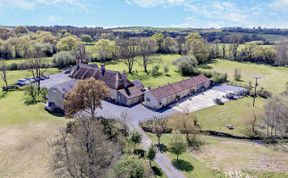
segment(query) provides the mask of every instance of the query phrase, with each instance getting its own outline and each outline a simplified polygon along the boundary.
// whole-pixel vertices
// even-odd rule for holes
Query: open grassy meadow
[[[202,177],[209,178],[214,178],[215,176],[215,175],[214,171],[206,166],[205,163],[201,162],[194,157],[191,153],[187,151],[180,156],[179,157],[180,160],[186,161],[184,165],[183,164],[183,168],[184,166],[186,171],[183,171],[184,175],[188,177],[189,178],[204,178]],[[171,138],[171,134],[165,134],[161,139],[161,143],[166,144],[164,145],[168,146]],[[148,133],[149,136],[152,140],[155,145],[157,142],[157,137],[153,134]],[[171,160],[177,159],[176,158],[176,156],[168,152],[166,152],[166,153]]]
[[[7,71],[7,76],[8,84],[10,85],[14,84],[18,80],[24,78],[32,77],[31,71],[27,70],[16,70],[14,71]],[[57,68],[49,68],[49,70],[48,68],[44,74],[46,75],[50,75],[53,74],[60,72]],[[4,83],[2,79],[0,81],[0,87],[4,86]],[[3,93],[2,88],[0,90],[0,99]]]
[[[51,147],[49,145],[57,133],[58,128],[64,127],[67,122],[67,120],[61,117],[57,117],[50,114],[44,110],[44,103],[40,103],[33,105],[28,105],[24,104],[24,96],[22,91],[13,91],[15,92],[10,92],[4,97],[0,99],[0,173],[0,177],[35,177],[52,177],[49,164],[50,164],[52,153]]]
[[[245,62],[242,63],[233,61],[217,59],[210,64],[208,65],[212,67],[212,70],[223,73],[227,73],[228,75],[228,80],[235,82],[234,79],[234,70],[237,68],[241,70],[242,80],[241,82],[237,82],[235,83],[246,84],[250,81],[254,84],[255,80],[253,77],[258,76],[263,78],[259,80],[259,89],[262,87],[273,93],[279,94],[285,90],[286,82],[288,82],[288,68],[282,67],[275,67],[268,65],[261,64],[257,64]]]
[[[180,57],[180,55],[161,55],[157,56],[160,60],[161,58],[160,62],[152,64],[147,67],[151,74],[151,72],[153,66],[158,65],[160,66],[160,70],[161,74],[160,75],[155,77],[150,75],[150,74],[148,75],[145,73],[141,63],[141,58],[138,58],[138,60],[134,65],[133,71],[134,71],[133,75],[128,75],[129,79],[133,80],[137,79],[141,80],[146,87],[150,87],[154,88],[160,86],[165,85],[168,83],[176,82],[185,79],[177,70],[176,66],[172,64],[173,61]],[[106,68],[111,70],[115,70],[121,72],[125,71],[124,70],[128,71],[127,67],[123,62],[119,61],[113,61],[111,62],[106,62],[105,65]],[[169,66],[169,72],[165,76],[163,69],[164,71],[163,66],[165,65]]]
[[[201,136],[200,138],[204,143],[200,150],[189,150],[178,157],[181,160],[186,161],[186,165],[187,169],[182,171],[188,178],[217,177],[221,177],[232,172],[241,172],[241,174],[250,177],[265,178],[269,177],[274,178],[287,177],[288,175],[283,172],[288,172],[288,159],[285,155],[288,148],[287,145],[284,150],[282,145],[274,147],[247,141],[241,141],[233,139],[220,138],[208,136]],[[161,138],[161,142],[167,146],[169,145],[172,134],[164,134]],[[148,133],[149,137],[153,140],[154,143],[157,143],[156,135]],[[165,153],[173,160],[175,156],[168,152]]]
[[[196,116],[198,120],[198,124],[201,126],[202,130],[209,130],[222,132],[240,136],[248,136],[252,133],[249,132],[251,128],[249,124],[254,117],[254,111],[257,117],[257,127],[256,128],[260,131],[262,131],[260,127],[262,120],[262,113],[264,112],[263,107],[266,100],[259,97],[256,100],[256,104],[254,109],[252,105],[253,98],[249,97],[246,97],[241,99],[228,102],[223,105],[217,105],[213,107],[207,108],[190,114],[191,119]],[[168,122],[168,126],[174,129],[177,129],[180,122],[179,117],[172,117]],[[234,127],[234,129],[228,129],[227,126],[232,124]]]

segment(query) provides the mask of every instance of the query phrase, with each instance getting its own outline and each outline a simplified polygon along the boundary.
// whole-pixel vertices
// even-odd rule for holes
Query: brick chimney
[[[105,71],[105,65],[106,64],[102,63],[100,68],[102,76],[103,75],[104,77]]]

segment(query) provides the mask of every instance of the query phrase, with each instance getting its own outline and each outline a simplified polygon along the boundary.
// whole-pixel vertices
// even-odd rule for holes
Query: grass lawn
[[[287,177],[288,175],[283,172],[288,173],[288,157],[285,156],[288,148],[288,144],[275,146],[256,143],[248,141],[239,140],[223,138],[207,136],[201,136],[201,138],[205,143],[200,151],[190,151],[194,156],[201,161],[206,163],[210,168],[219,170],[228,171],[232,170],[237,171],[242,171],[247,174],[263,178],[270,177]]]
[[[30,71],[28,70],[18,70],[14,71],[7,71],[7,77],[8,83],[9,85],[14,84],[18,80],[24,78],[32,77],[32,75]],[[43,74],[48,75],[54,74],[60,72],[59,69],[55,68],[50,68]],[[2,93],[3,95],[2,89],[1,87],[4,86],[4,83],[2,79],[0,79],[0,97],[1,99]]]
[[[135,64],[133,70],[134,71],[133,75],[128,75],[128,78],[132,80],[138,79],[141,80],[146,87],[150,87],[154,88],[160,86],[165,85],[168,83],[176,82],[185,79],[186,77],[181,76],[181,74],[177,72],[177,67],[172,64],[172,62],[176,59],[180,57],[180,55],[158,55],[162,62],[158,63],[152,64],[147,67],[151,74],[152,67],[156,65],[160,65],[160,71],[162,74],[156,77],[154,77],[145,73],[141,64],[141,58],[139,58],[137,62]],[[123,62],[119,61],[115,61],[111,62],[106,62],[105,65],[106,69],[115,70],[121,72],[125,71],[124,70],[128,71],[127,67]],[[163,68],[164,64],[169,66],[169,70],[168,75],[163,74]]]
[[[14,63],[19,64],[27,62],[32,59],[28,59],[18,58],[20,59],[15,59],[3,60],[6,65],[9,66]],[[43,63],[47,64],[51,64],[52,63],[52,59],[54,58],[50,57],[46,57],[44,58],[43,59]]]
[[[245,175],[252,176],[256,176],[260,178],[265,178],[269,177],[274,178],[287,177],[288,165],[288,157],[285,156],[286,152],[281,148],[286,147],[287,152],[288,145],[283,145],[278,147],[274,147],[246,141],[238,141],[240,140],[222,138],[207,136],[201,136],[200,138],[204,143],[200,150],[196,151],[190,150],[179,156],[179,159],[189,162],[192,166],[192,171],[182,171],[188,177],[200,178],[205,177],[221,177],[222,174],[233,171],[241,172]],[[168,146],[171,138],[172,138],[172,134],[164,134],[161,138],[161,142]],[[149,137],[152,139],[154,143],[157,143],[157,139],[154,134],[148,133]],[[168,152],[166,152],[168,156],[171,160],[175,159],[175,156]],[[215,170],[221,171],[217,174]]]
[[[201,162],[193,157],[193,155],[188,151],[179,156],[179,160],[187,161],[188,162],[186,166],[189,167],[189,171],[183,171],[184,175],[190,178],[213,178],[215,177],[215,175],[212,169],[210,169],[202,162]],[[168,146],[171,138],[172,134],[164,134],[161,138],[161,143],[166,144],[164,145]],[[157,142],[157,138],[154,134],[148,133],[149,136],[156,145]],[[167,156],[172,160],[176,159],[176,156],[171,154],[170,152],[166,152]]]
[[[219,59],[209,64],[213,69],[215,71],[228,74],[228,80],[235,82],[234,79],[234,71],[237,67],[241,70],[242,78],[243,82],[238,82],[236,83],[244,84],[248,84],[248,82],[252,80],[253,86],[255,81],[254,76],[258,76],[263,77],[259,82],[259,90],[261,86],[262,87],[273,93],[280,93],[284,91],[285,89],[286,82],[288,82],[288,68],[282,67],[275,67],[268,65],[260,64],[248,63],[244,62],[242,63],[233,61],[225,60],[221,60]]]
[[[248,121],[254,117],[252,104],[253,98],[249,97],[246,97],[241,99],[228,102],[223,105],[217,105],[213,107],[208,108],[192,113],[191,116],[197,116],[199,124],[203,130],[210,130],[223,132],[232,134],[237,135],[244,136],[246,133],[248,125]],[[255,112],[258,119],[258,123],[260,124],[262,120],[261,115],[263,111],[263,106],[266,100],[259,97],[256,100],[255,108]],[[179,118],[173,117],[168,122],[169,127],[176,129]],[[236,129],[231,130],[226,127],[228,124],[232,124]]]
[[[22,91],[13,91],[15,92],[10,92],[4,97],[0,99],[0,128],[4,126],[19,125],[21,125],[33,122],[40,122],[55,121],[57,122],[63,118],[56,117],[50,114],[46,111],[44,109],[44,103],[40,103],[33,105],[28,105],[24,104],[24,95]]]
[[[52,155],[52,151],[49,145],[58,132],[59,127],[64,127],[68,120],[61,117],[57,117],[50,114],[44,110],[44,103],[40,103],[33,105],[28,105],[24,104],[24,100],[23,91],[13,91],[15,92],[10,92],[4,97],[0,99],[0,173],[0,177],[21,177],[25,178],[34,177],[41,177],[45,178],[54,177],[51,173],[50,164]]]

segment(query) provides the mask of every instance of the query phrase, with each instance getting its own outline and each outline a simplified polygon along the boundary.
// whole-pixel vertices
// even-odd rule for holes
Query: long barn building
[[[174,83],[159,87],[146,92],[144,96],[144,105],[149,108],[156,109],[160,109],[171,104],[176,102],[185,97],[193,94],[197,92],[202,91],[210,87],[211,82],[212,81],[203,75],[199,75],[199,76],[194,77]]]

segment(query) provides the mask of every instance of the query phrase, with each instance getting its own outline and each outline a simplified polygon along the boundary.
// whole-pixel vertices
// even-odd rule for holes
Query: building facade
[[[144,105],[147,107],[154,109],[160,109],[171,104],[176,102],[183,98],[193,94],[204,90],[210,87],[211,83],[210,79],[209,79],[203,75],[198,75],[200,76],[193,77],[185,80],[170,84],[150,90],[151,91],[146,91],[144,97]]]
[[[125,106],[131,106],[143,102],[144,98],[144,87],[141,82],[137,81],[132,82],[127,79],[127,75],[125,71],[122,73],[116,71],[106,70],[103,64],[100,69],[97,65],[78,64],[72,72],[70,76],[71,77],[71,81],[61,83],[56,85],[52,87],[48,90],[48,101],[46,109],[51,108],[57,108],[64,111],[64,101],[66,93],[70,91],[76,84],[78,80],[84,80],[92,77],[96,79],[96,80],[100,80],[104,82],[109,88],[110,92],[110,96],[108,100],[114,103],[119,104]]]

